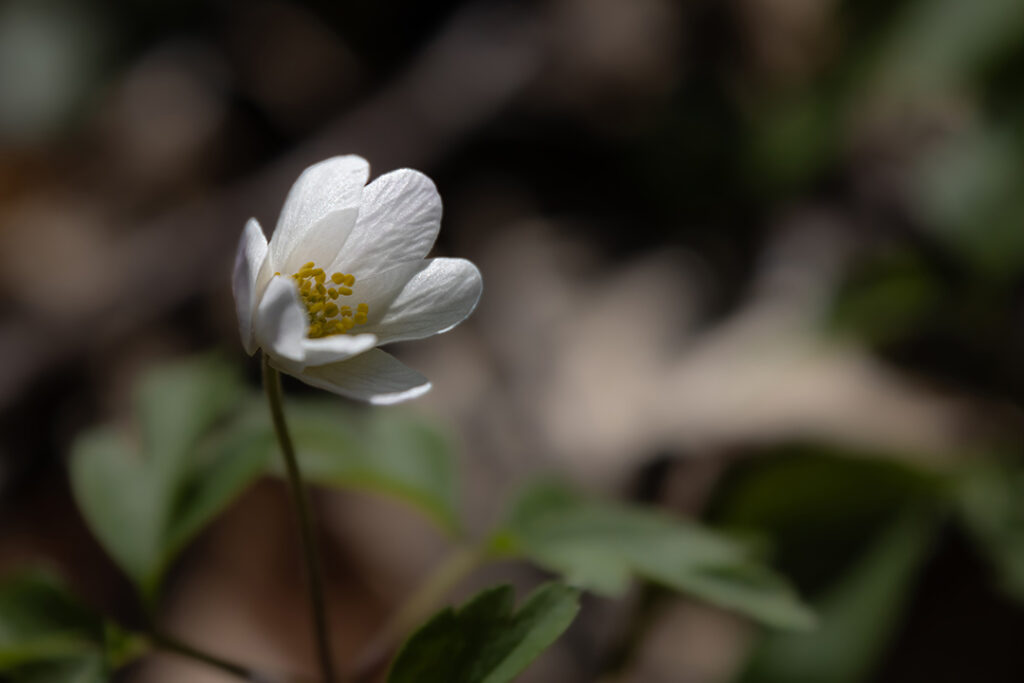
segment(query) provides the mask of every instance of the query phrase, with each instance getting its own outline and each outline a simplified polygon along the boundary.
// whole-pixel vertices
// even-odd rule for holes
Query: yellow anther
[[[274,275],[276,277],[281,275],[281,273],[279,272],[275,272]]]
[[[354,316],[351,306],[340,306],[332,301],[340,296],[349,296],[353,294],[352,286],[356,283],[355,275],[338,272],[329,275],[312,261],[305,264],[296,272],[289,276],[295,281],[298,287],[301,300],[306,309],[309,320],[308,337],[315,338],[346,333],[356,325],[366,324],[368,315],[368,305],[364,303],[358,305]],[[328,288],[325,284],[342,285]]]

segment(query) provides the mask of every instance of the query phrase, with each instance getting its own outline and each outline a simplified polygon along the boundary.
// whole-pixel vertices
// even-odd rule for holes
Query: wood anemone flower
[[[356,155],[333,157],[307,168],[291,188],[269,243],[256,219],[247,221],[238,247],[233,277],[233,289],[243,347],[251,355],[261,348],[274,367],[309,384],[350,398],[385,405],[417,397],[430,389],[430,381],[378,347],[393,342],[418,339],[445,332],[464,320],[474,309],[482,292],[482,278],[475,264],[456,258],[425,258],[437,237],[442,213],[441,199],[433,182],[426,175],[406,168],[387,173],[367,185],[369,163]]]

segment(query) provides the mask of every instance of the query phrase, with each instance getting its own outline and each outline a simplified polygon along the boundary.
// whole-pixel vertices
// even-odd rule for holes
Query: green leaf
[[[109,668],[120,666],[142,653],[139,639],[104,621],[74,598],[56,578],[46,572],[36,571],[23,573],[0,583],[0,673],[8,674],[20,681],[36,681],[52,683],[91,683],[108,679]]]
[[[513,507],[507,521],[491,542],[496,554],[525,557],[547,569],[562,574],[569,583],[610,596],[622,595],[635,575],[740,612],[773,626],[804,629],[814,624],[813,616],[781,578],[755,561],[747,547],[697,524],[675,519],[648,509],[586,499],[557,484],[546,483],[528,489]]]
[[[959,479],[958,499],[961,515],[968,531],[996,569],[1001,588],[1014,599],[1024,602],[1024,469],[998,464],[975,465]]]
[[[808,594],[815,594],[829,585],[865,552],[867,547],[908,507],[944,506],[948,497],[948,485],[944,475],[910,465],[907,457],[838,449],[813,445],[781,447],[762,453],[737,470],[720,491],[712,505],[715,521],[726,528],[771,539],[774,560]]]
[[[71,597],[52,576],[42,573],[28,573],[8,580],[0,585],[0,671],[11,669],[30,662],[62,658],[85,654],[95,650],[103,635],[102,622]]]
[[[184,543],[260,473],[264,463],[253,450],[239,446],[238,450],[213,455],[197,447],[202,436],[236,406],[242,389],[235,372],[216,355],[204,355],[159,368],[144,376],[137,391],[138,437],[132,440],[126,432],[107,426],[85,433],[74,444],[71,465],[71,483],[77,503],[94,533],[121,568],[133,579],[148,600],[154,599],[165,567]]]
[[[101,656],[93,654],[68,659],[34,663],[18,669],[15,680],[19,683],[107,683],[112,680]]]
[[[563,633],[572,622],[579,608],[579,592],[556,582],[540,587],[524,603],[517,612],[514,607],[515,597],[512,587],[504,586],[484,591],[460,608],[443,610],[412,635],[397,655],[388,677],[388,683],[422,683],[426,681],[443,681],[447,683],[506,683],[519,674]]]
[[[288,422],[295,443],[303,474],[308,481],[325,486],[361,489],[392,496],[424,512],[445,531],[452,534],[458,533],[458,480],[456,464],[449,439],[430,421],[399,408],[372,410],[345,410],[337,402],[308,401],[291,403],[287,407]],[[268,430],[267,437],[276,453],[272,434]],[[281,458],[275,457],[273,461],[279,468]]]
[[[922,261],[912,252],[887,252],[856,267],[835,295],[827,324],[833,331],[858,337],[874,344],[897,342],[919,330],[923,320],[943,301],[941,287]]]
[[[938,525],[935,514],[914,510],[899,518],[840,579],[833,584],[815,604],[820,622],[819,628],[810,634],[768,633],[754,651],[743,674],[738,679],[739,683],[857,683],[868,679],[898,624],[910,594],[910,588],[917,571],[926,557]]]

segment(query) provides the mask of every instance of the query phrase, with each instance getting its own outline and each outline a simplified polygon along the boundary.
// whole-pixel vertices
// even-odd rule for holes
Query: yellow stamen
[[[357,305],[355,315],[351,306],[338,306],[333,300],[341,296],[351,296],[356,279],[352,274],[337,272],[328,276],[322,268],[318,268],[314,262],[308,262],[290,276],[297,284],[301,301],[306,309],[309,323],[308,334],[309,338],[318,338],[338,334],[345,334],[355,326],[366,324],[368,316],[368,304],[362,302]],[[338,287],[326,287],[328,278],[333,285],[343,285]]]

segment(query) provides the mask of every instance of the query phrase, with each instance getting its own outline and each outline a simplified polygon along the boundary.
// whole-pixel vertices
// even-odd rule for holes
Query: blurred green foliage
[[[412,635],[399,652],[388,676],[388,683],[421,683],[425,681],[443,681],[453,683],[508,683],[520,673],[567,629],[579,610],[579,592],[562,584],[552,583],[540,587],[526,599],[519,609],[515,610],[515,591],[508,585],[485,590],[461,607],[441,611]]]
[[[809,634],[768,633],[755,648],[738,683],[856,683],[869,680],[875,666],[900,624],[900,617],[910,598],[916,574],[926,557],[936,530],[935,520],[915,510],[895,521],[891,527],[872,540],[872,545],[843,571],[814,604],[820,619],[820,628]]]
[[[141,380],[137,393],[138,426],[132,441],[124,431],[108,426],[82,435],[75,445],[71,463],[71,480],[76,500],[94,532],[123,570],[135,581],[148,603],[155,601],[161,578],[171,559],[191,537],[259,473],[262,462],[251,457],[251,451],[240,451],[247,458],[241,467],[233,460],[200,461],[196,456],[198,443],[208,429],[231,410],[240,398],[242,386],[234,371],[217,356],[204,356],[154,370]]]
[[[957,500],[963,520],[981,552],[988,557],[996,571],[1000,587],[1013,599],[1024,603],[1024,470],[1020,466],[999,462],[977,463],[968,468],[958,483]]]
[[[804,607],[784,581],[754,559],[749,548],[697,524],[671,518],[653,510],[590,499],[560,484],[542,483],[524,491],[491,541],[492,549],[501,556],[523,557],[549,570],[558,572],[570,583],[608,596],[622,596],[635,576],[743,613],[770,625],[787,628],[806,629],[814,624],[814,616]]]
[[[410,640],[395,665],[391,680],[409,680],[441,667],[457,680],[498,682],[510,680],[566,628],[577,610],[577,588],[620,597],[637,577],[737,611],[774,627],[807,629],[815,619],[786,583],[755,557],[750,547],[693,522],[675,519],[649,509],[585,497],[566,484],[546,482],[526,488],[514,501],[503,523],[482,541],[485,560],[526,560],[562,576],[573,588],[553,584],[538,591],[515,613],[512,589],[497,589],[483,594],[461,610],[443,612]],[[71,486],[88,523],[111,556],[132,579],[150,612],[157,608],[162,577],[183,548],[259,476],[279,473],[276,441],[266,408],[254,392],[246,393],[236,372],[218,355],[205,355],[173,363],[147,373],[139,382],[136,430],[105,425],[79,436],[71,462]],[[402,409],[346,410],[337,401],[299,400],[287,403],[289,425],[305,476],[315,484],[381,493],[413,506],[459,543],[473,545],[461,530],[457,464],[452,443],[435,425]]]
[[[109,680],[110,671],[123,665],[143,652],[146,644],[111,624],[81,604],[54,576],[42,571],[35,571],[12,576],[0,583],[0,676],[6,674],[18,681],[57,683],[91,683]]]

